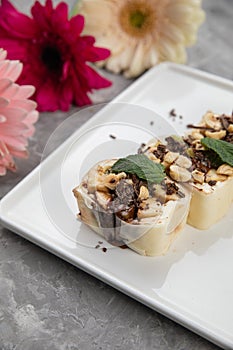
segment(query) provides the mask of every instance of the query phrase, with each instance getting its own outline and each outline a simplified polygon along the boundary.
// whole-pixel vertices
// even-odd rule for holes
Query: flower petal
[[[0,97],[0,112],[1,110],[1,109],[6,108],[9,104],[9,100],[8,100],[5,98],[1,96]]]
[[[14,157],[26,159],[28,158],[28,154],[29,155],[27,150],[20,151],[16,149],[9,147],[9,149],[11,153]]]
[[[7,122],[10,123],[16,124],[20,122],[25,118],[27,114],[26,110],[22,109],[17,106],[15,107],[6,107],[1,109],[1,114],[2,114],[7,118]]]
[[[36,127],[32,126],[29,128],[24,130],[23,132],[23,136],[27,138],[31,137],[34,133],[35,132],[35,128]]]
[[[74,36],[77,37],[80,35],[83,30],[84,26],[84,17],[81,15],[76,15],[70,19],[70,29],[73,34],[74,32]]]
[[[20,99],[24,99],[28,98],[34,94],[35,90],[34,86],[28,85],[23,85],[25,86],[20,86],[15,96],[15,98]]]
[[[27,46],[24,41],[16,39],[10,38],[7,36],[9,35],[4,33],[3,35],[0,35],[0,47],[6,48],[8,57],[10,59],[22,60],[21,61],[25,60],[25,57],[26,59],[28,54],[27,50]]]
[[[35,24],[31,18],[24,14],[19,12],[8,0],[2,0],[0,10],[1,8],[0,15],[0,25],[7,31],[8,31],[16,37],[21,38],[28,38],[26,39],[32,38],[36,32],[36,28]]]
[[[19,151],[25,151],[28,144],[26,138],[22,136],[17,136],[17,138],[14,134],[14,136],[4,135],[2,138],[3,141],[8,145]]]
[[[16,96],[18,92],[20,89],[19,85],[14,83],[12,84],[2,93],[2,97],[3,97],[9,100],[9,99],[16,98]]]
[[[17,109],[21,109],[25,111],[26,112],[30,112],[34,110],[37,106],[36,102],[32,101],[33,100],[24,99],[20,100],[14,99],[13,101],[12,99],[9,105],[9,108],[17,106]]]
[[[1,49],[0,50],[0,61],[4,60],[6,58],[7,52],[5,50]]]
[[[72,87],[72,83],[69,78],[64,84],[60,89],[60,96],[59,107],[62,111],[66,111],[69,109],[70,105],[73,101],[73,95],[74,95]]]
[[[0,160],[0,176],[2,176],[6,175],[6,169],[5,165],[1,164],[1,158]]]
[[[57,110],[58,108],[58,99],[57,95],[56,88],[49,79],[37,90],[36,94],[36,98],[38,105],[38,110],[42,112],[43,111],[50,111],[52,112]]]
[[[62,34],[61,30],[66,30],[69,28],[68,15],[68,6],[66,3],[62,2],[57,5],[57,6],[54,10],[51,16],[51,21],[54,29],[55,27],[56,29],[61,34]]]
[[[30,111],[32,112],[28,113],[26,117],[24,118],[23,123],[24,123],[30,126],[35,123],[36,123],[39,117],[39,115],[38,111]]]
[[[87,94],[87,91],[84,90],[81,85],[75,71],[73,71],[72,78],[72,83],[74,94],[74,103],[79,106],[83,106],[86,105],[91,104],[91,100]]]
[[[3,95],[4,93],[13,83],[11,80],[7,79],[1,79],[0,82],[0,95]]]
[[[39,28],[43,28],[43,30],[49,30],[50,28],[50,19],[53,11],[52,2],[49,0],[46,1],[46,6],[41,5],[37,0],[31,9],[31,13],[35,21]]]
[[[17,80],[20,75],[22,71],[23,67],[22,63],[21,63],[18,61],[9,61],[8,67],[4,73],[1,77],[3,78],[7,78],[14,82]]]
[[[135,77],[142,73],[145,69],[144,64],[144,47],[143,43],[139,43],[137,47],[136,48],[131,64],[128,70],[127,71],[126,76],[132,78],[130,77]]]
[[[109,51],[111,50],[99,47],[96,47],[92,46],[87,50],[85,55],[87,60],[91,62],[95,62],[100,60],[104,60],[109,57],[111,52]]]
[[[90,88],[98,89],[103,88],[104,88],[108,87],[112,85],[112,82],[107,79],[104,77],[98,74],[94,69],[89,66],[86,66],[86,71],[87,77],[89,84]]]

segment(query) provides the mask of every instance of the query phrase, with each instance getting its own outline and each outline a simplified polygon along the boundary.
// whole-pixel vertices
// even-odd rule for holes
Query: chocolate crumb
[[[100,248],[100,245],[96,245],[95,248],[96,249]]]
[[[212,180],[207,183],[211,186],[214,186],[217,182],[217,181]]]
[[[144,143],[143,142],[138,150],[138,154],[143,154],[144,153],[143,148],[147,145]]]
[[[176,117],[177,115],[175,109],[174,108],[169,112],[170,116]]]
[[[151,126],[154,125],[154,121],[151,121],[150,124]]]
[[[167,183],[166,185],[165,183],[166,194],[169,195],[175,194],[178,193],[179,187],[174,183]]]
[[[183,119],[183,116],[181,115],[180,114],[179,119]]]
[[[98,241],[98,244],[103,244],[103,242],[102,241]]]
[[[105,247],[103,247],[102,250],[103,252],[107,252],[107,248]]]
[[[116,139],[116,136],[111,134],[108,136],[113,139]]]

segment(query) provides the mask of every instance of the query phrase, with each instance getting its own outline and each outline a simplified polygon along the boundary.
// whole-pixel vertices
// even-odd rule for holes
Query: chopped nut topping
[[[148,187],[142,186],[140,188],[139,198],[138,196],[139,200],[144,200],[149,198],[149,192],[147,188]]]
[[[226,135],[226,130],[222,130],[214,132],[207,131],[205,132],[205,136],[208,137],[215,139],[219,139],[219,140],[224,138]]]
[[[191,167],[192,165],[192,161],[187,157],[182,155],[181,154],[175,162],[175,164],[183,168],[186,168],[187,169]]]
[[[166,153],[165,158],[164,156],[164,161],[169,164],[171,164],[176,161],[176,160],[179,156],[179,153],[175,152],[168,151],[170,152]]]
[[[197,182],[201,184],[203,184],[205,180],[205,176],[203,172],[199,171],[196,169],[192,172],[192,176],[195,182]]]
[[[171,165],[170,170],[170,175],[173,180],[180,182],[187,182],[191,180],[191,173],[186,169],[176,165]]]
[[[211,181],[224,181],[228,178],[227,177],[226,175],[217,174],[216,170],[215,169],[211,169],[211,171],[210,169],[206,175],[206,179],[205,177],[207,183],[209,183]]]
[[[224,164],[222,165],[218,168],[216,172],[218,173],[216,174],[231,176],[233,176],[233,167],[229,166],[231,165]]]
[[[221,123],[212,112],[208,112],[204,115],[203,120],[205,122],[206,126],[207,126],[217,131],[219,131],[221,129],[222,125]]]
[[[233,124],[230,124],[227,129],[227,130],[229,133],[233,133]]]

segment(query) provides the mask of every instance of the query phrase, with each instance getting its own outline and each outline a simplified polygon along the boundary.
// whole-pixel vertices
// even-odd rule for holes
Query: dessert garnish
[[[162,182],[166,175],[164,169],[164,165],[155,163],[142,154],[137,154],[135,155],[130,155],[125,158],[121,158],[112,166],[111,171],[114,173],[119,173],[124,172],[127,174],[133,174],[137,176],[140,180],[145,180],[149,183],[154,183],[158,184]]]
[[[226,164],[225,163],[233,167],[233,144],[230,143],[222,140],[218,140],[207,137],[201,139],[201,143],[207,150],[211,150],[212,151],[216,154],[218,158],[219,166],[222,164]]]

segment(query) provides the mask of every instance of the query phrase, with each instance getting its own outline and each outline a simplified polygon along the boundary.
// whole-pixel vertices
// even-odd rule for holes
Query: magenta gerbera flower
[[[0,46],[7,50],[9,59],[19,59],[23,64],[23,71],[18,82],[22,84],[31,84],[36,87],[36,91],[33,97],[38,104],[38,110],[43,111],[54,111],[58,109],[65,111],[69,109],[71,103],[81,106],[92,103],[88,94],[94,89],[98,89],[107,87],[111,85],[110,81],[101,76],[88,63],[106,59],[109,55],[110,51],[106,49],[94,46],[95,40],[93,36],[80,36],[84,26],[84,16],[78,15],[68,20],[68,6],[63,1],[54,8],[51,0],[47,0],[44,7],[37,0],[31,10],[32,18],[16,10],[8,0],[2,0],[0,8]]]

